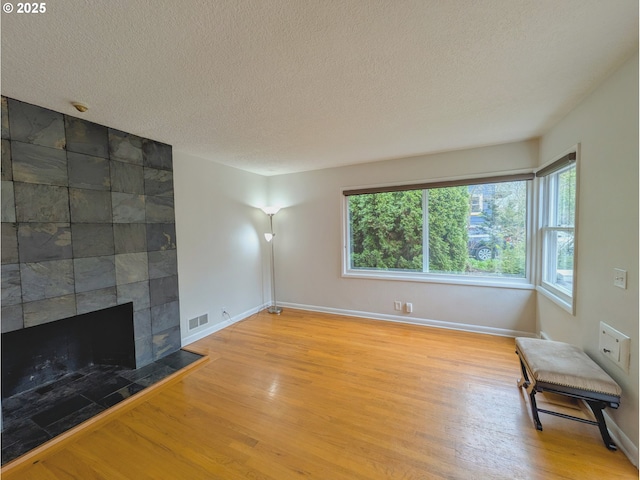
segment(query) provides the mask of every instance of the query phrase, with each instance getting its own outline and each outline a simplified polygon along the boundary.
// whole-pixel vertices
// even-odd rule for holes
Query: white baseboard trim
[[[639,449],[619,427],[610,415],[605,410],[603,412],[610,435],[620,451],[625,454],[631,463],[638,469],[639,464]]]
[[[280,306],[303,310],[314,311],[324,313],[329,313],[346,316],[359,317],[370,319],[417,325],[434,327],[452,330],[511,337],[537,337],[535,333],[521,331],[482,326],[473,325],[428,319],[406,316],[382,314],[371,312],[349,310],[300,304],[284,302],[279,302]]]
[[[271,304],[265,304],[248,310],[227,320],[217,323],[181,339],[181,346],[184,347],[209,335],[228,327],[257,313],[270,305]]]

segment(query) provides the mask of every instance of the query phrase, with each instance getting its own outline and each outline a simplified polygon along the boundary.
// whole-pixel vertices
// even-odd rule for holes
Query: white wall
[[[578,218],[576,315],[572,316],[541,295],[537,296],[539,327],[554,340],[565,341],[580,346],[621,385],[623,392],[620,409],[608,412],[632,442],[638,447],[638,380],[639,306],[638,181],[638,54],[630,60],[542,138],[540,146],[540,164],[546,163],[576,143],[580,143]],[[599,321],[604,321],[631,338],[631,368],[628,375],[598,352]],[[621,268],[628,271],[628,285],[625,291],[613,286],[613,268]]]
[[[341,252],[343,245],[342,187],[346,187],[447,178],[535,168],[538,160],[538,141],[528,141],[489,147],[294,174],[271,177],[269,181],[271,201],[285,207],[274,218],[278,239],[276,250],[278,297],[286,304],[350,313],[368,314],[374,317],[400,318],[418,323],[441,322],[445,325],[460,324],[470,326],[472,330],[509,334],[520,332],[535,332],[535,291],[527,290],[399,281],[347,278],[341,278]],[[413,303],[413,314],[400,314],[392,309],[394,300]]]
[[[267,217],[257,207],[265,206],[267,195],[267,178],[210,162],[196,157],[174,152],[173,156],[181,325],[181,332],[184,345],[215,329],[230,324],[229,320],[238,320],[258,310],[268,299],[268,276],[261,244],[264,240],[262,234],[268,227]],[[209,314],[209,324],[190,331],[187,320],[205,314]],[[222,318],[221,307],[226,307],[231,317]]]

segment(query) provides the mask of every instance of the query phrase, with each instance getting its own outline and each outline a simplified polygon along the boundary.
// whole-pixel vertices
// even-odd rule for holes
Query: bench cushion
[[[516,342],[516,349],[533,377],[534,381],[579,389],[586,391],[601,393],[619,397],[623,391],[618,384],[600,367],[578,347],[566,343],[533,338],[517,337]]]

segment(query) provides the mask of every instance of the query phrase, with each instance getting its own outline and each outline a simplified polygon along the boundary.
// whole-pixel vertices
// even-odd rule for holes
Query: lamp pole
[[[274,241],[275,235],[273,228],[273,217],[280,208],[274,207],[265,207],[262,209],[269,217],[270,233],[265,233],[265,239],[270,243],[271,249],[271,278],[272,304],[267,311],[271,314],[279,314],[282,312],[282,308],[277,306],[276,294],[275,271]]]

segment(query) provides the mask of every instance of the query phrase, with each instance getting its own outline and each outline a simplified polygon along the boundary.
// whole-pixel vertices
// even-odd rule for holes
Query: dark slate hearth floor
[[[179,350],[157,361],[137,370],[113,366],[95,365],[67,375],[56,381],[35,389],[2,399],[2,464],[12,460],[90,418],[200,359],[201,355],[183,350]]]

